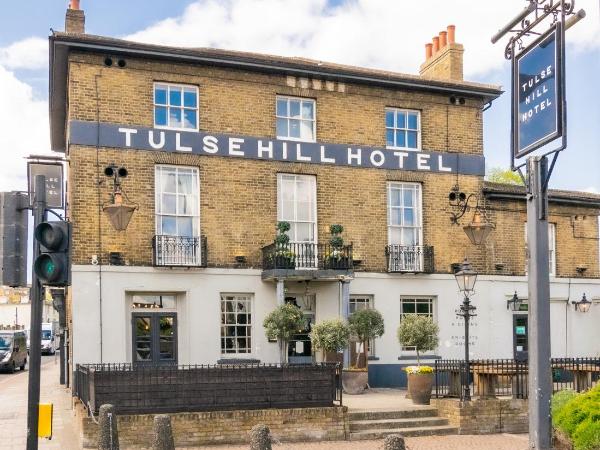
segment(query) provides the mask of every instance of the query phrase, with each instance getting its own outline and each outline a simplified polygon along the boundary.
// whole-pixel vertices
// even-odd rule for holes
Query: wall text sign
[[[353,167],[433,172],[438,173],[456,173],[481,176],[485,174],[485,164],[483,155],[474,155],[454,153],[415,151],[405,151],[350,145],[301,142],[236,135],[215,134],[202,131],[196,132],[168,130],[102,123],[98,126],[95,122],[71,121],[70,126],[69,144],[96,146],[97,140],[100,147],[177,152],[261,160],[282,161]]]

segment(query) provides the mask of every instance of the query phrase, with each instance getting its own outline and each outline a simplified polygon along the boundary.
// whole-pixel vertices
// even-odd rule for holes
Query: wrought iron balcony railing
[[[339,247],[335,247],[329,244],[301,243],[289,243],[285,245],[279,245],[274,243],[262,248],[264,270],[277,269],[289,269],[294,270],[312,269],[335,270],[353,270],[352,249],[352,245],[348,245]]]
[[[197,237],[174,236],[164,235],[157,235],[153,237],[153,262],[154,266],[173,266],[196,267],[206,267],[207,255],[207,244],[205,236]]]
[[[385,250],[386,254],[387,268],[388,272],[426,273],[434,273],[434,250],[432,246],[415,246],[393,245],[388,245]]]

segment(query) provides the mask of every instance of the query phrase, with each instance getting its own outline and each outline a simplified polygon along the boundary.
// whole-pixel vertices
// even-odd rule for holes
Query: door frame
[[[512,325],[513,347],[513,358],[516,360],[528,360],[529,336],[529,325],[528,314],[513,314],[512,319]],[[516,327],[517,319],[522,319],[520,318],[524,318],[527,320],[526,331],[527,346],[527,350],[519,353],[523,354],[518,359],[517,354],[517,340]]]
[[[131,334],[132,356],[132,364],[138,366],[153,366],[174,365],[178,365],[178,327],[177,312],[149,312],[135,311],[131,313]],[[136,342],[135,319],[139,317],[151,317],[152,361],[136,361]],[[159,324],[160,317],[172,317],[174,332],[173,338],[174,350],[174,360],[168,360],[161,363],[160,356],[160,331],[154,332]]]

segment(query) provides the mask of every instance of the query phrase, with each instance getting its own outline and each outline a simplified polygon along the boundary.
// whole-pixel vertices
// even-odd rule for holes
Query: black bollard
[[[169,415],[162,414],[154,416],[154,432],[152,446],[152,450],[175,450],[174,442],[171,424],[171,420]]]
[[[268,426],[260,424],[254,426],[251,430],[250,450],[272,450],[270,430]]]
[[[384,450],[406,450],[404,439],[401,435],[387,435],[384,441]]]
[[[99,414],[98,450],[120,450],[117,425],[117,418],[114,406],[110,404],[100,405]]]

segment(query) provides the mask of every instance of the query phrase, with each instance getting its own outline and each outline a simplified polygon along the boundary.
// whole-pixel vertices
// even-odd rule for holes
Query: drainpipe
[[[349,316],[349,303],[350,281],[346,280],[340,280],[340,296],[341,312],[341,316],[344,321],[347,321]],[[349,365],[350,355],[349,347],[345,347],[343,355],[343,367],[348,369]]]

